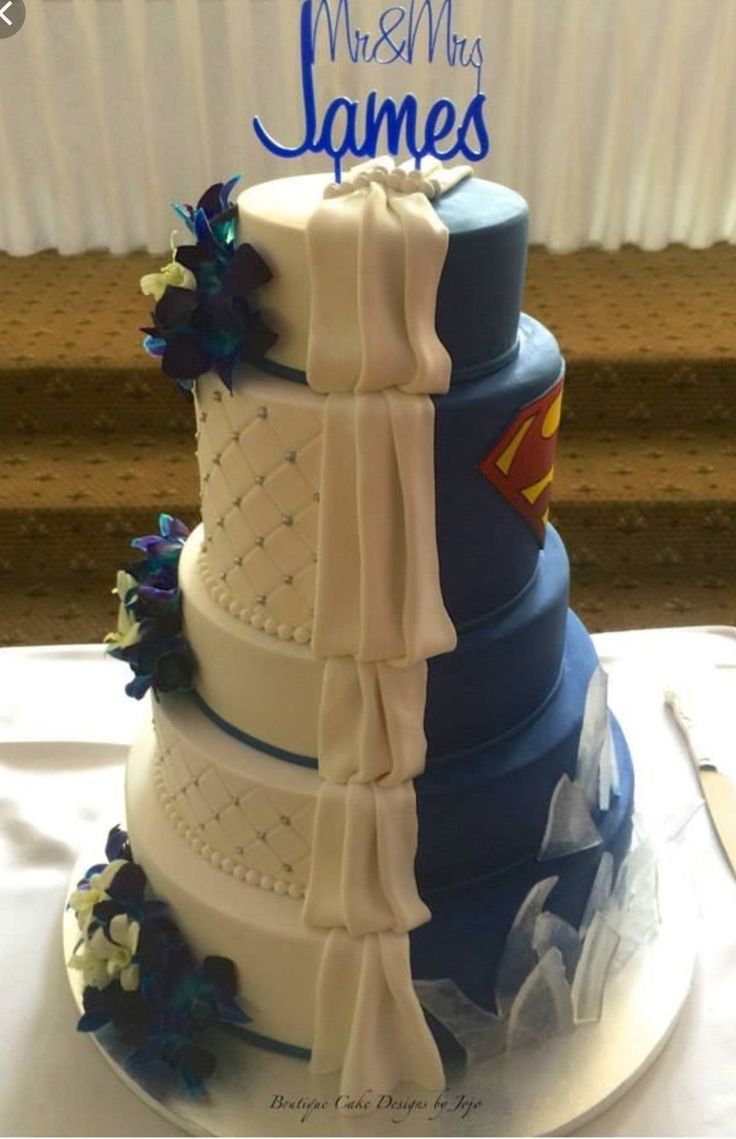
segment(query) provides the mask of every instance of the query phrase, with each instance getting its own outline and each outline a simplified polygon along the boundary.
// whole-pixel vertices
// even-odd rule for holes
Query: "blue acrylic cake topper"
[[[305,128],[303,141],[292,147],[282,144],[267,131],[258,115],[252,120],[255,133],[265,148],[281,158],[298,158],[306,153],[327,154],[333,159],[336,183],[341,181],[343,159],[348,155],[365,160],[386,151],[396,158],[402,151],[410,153],[418,169],[427,155],[445,162],[459,155],[474,163],[488,156],[491,142],[484,118],[486,95],[482,92],[483,45],[481,37],[468,38],[454,31],[454,0],[409,0],[408,5],[390,4],[378,16],[376,32],[365,32],[354,26],[350,0],[303,0],[300,19],[301,77]],[[337,95],[329,104],[320,119],[317,103],[314,70],[320,33],[325,35],[329,60],[336,63],[342,45],[351,63],[412,64],[416,59],[420,43],[426,42],[427,60],[431,65],[441,51],[449,67],[475,71],[475,93],[462,113],[448,97],[440,97],[431,105],[422,125],[417,97],[408,93],[398,104],[393,98],[380,99],[377,90],[368,94],[360,123],[360,101]],[[384,146],[378,146],[384,131]]]

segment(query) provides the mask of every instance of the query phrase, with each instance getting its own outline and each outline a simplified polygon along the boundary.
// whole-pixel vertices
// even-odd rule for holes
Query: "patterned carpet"
[[[525,308],[556,331],[568,361],[565,416],[552,517],[565,538],[573,566],[573,602],[591,629],[736,622],[736,320],[730,300],[736,268],[736,247],[720,246],[701,252],[674,247],[658,253],[585,251],[564,256],[531,250]],[[115,569],[126,560],[129,537],[148,531],[162,508],[194,523],[198,514],[191,406],[160,376],[157,365],[141,352],[138,326],[147,320],[147,302],[138,293],[137,280],[162,260],[141,254],[120,258],[100,253],[71,258],[45,253],[23,260],[0,255],[5,334],[0,351],[0,538],[1,644],[97,641],[111,624],[115,607],[109,593]]]

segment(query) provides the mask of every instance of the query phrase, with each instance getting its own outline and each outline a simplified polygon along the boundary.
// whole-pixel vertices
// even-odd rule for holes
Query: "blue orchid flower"
[[[174,252],[175,261],[187,271],[189,284],[196,282],[196,288],[167,284],[159,298],[152,315],[152,326],[141,329],[145,334],[144,347],[150,354],[160,359],[163,373],[185,391],[191,391],[197,378],[213,370],[231,392],[234,368],[244,360],[260,360],[276,342],[276,336],[252,304],[253,294],[271,279],[271,271],[251,245],[237,245],[237,210],[230,200],[230,194],[240,178],[236,176],[227,181],[210,186],[195,205],[173,205],[196,242],[180,246]]]
[[[108,1025],[130,1049],[127,1064],[134,1069],[165,1069],[172,1073],[189,1094],[199,1094],[216,1067],[215,1054],[206,1046],[208,1034],[219,1025],[246,1024],[249,1019],[236,1002],[238,983],[234,964],[227,958],[209,957],[198,963],[163,902],[148,896],[144,870],[133,861],[126,832],[115,826],[107,837],[106,854],[118,856],[109,863],[92,867],[88,874],[103,874],[105,895],[95,904],[93,920],[85,924],[82,936],[74,952],[75,965],[89,981],[83,992],[83,1013],[77,1024],[79,1032],[96,1032]]]
[[[181,595],[178,579],[179,559],[189,533],[187,525],[167,513],[159,516],[159,533],[135,538],[131,545],[145,556],[118,574],[116,591],[120,599],[117,631],[106,637],[109,655],[128,663],[134,675],[124,691],[133,698],[141,699],[152,687],[155,693],[190,690],[196,662],[181,629]]]

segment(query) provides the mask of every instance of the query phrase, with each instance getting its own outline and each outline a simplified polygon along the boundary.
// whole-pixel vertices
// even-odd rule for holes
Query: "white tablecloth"
[[[138,1100],[116,1077],[90,1040],[74,1031],[76,1012],[63,965],[60,938],[65,889],[79,849],[118,820],[125,750],[147,709],[122,694],[127,671],[94,647],[0,649],[0,870],[2,1014],[0,1018],[0,1135],[170,1135],[179,1133]],[[736,882],[719,851],[704,811],[699,811],[682,837],[695,873],[700,911],[700,950],[692,993],[673,1037],[656,1063],[621,1101],[579,1131],[586,1135],[731,1135],[736,1133]],[[662,818],[698,799],[698,786],[683,745],[662,705],[662,686],[683,677],[707,678],[717,725],[717,761],[736,776],[736,630],[715,628],[602,634],[595,641],[611,680],[611,704],[622,721],[635,757],[649,756],[648,778],[640,781],[640,794],[650,796],[649,817],[661,798]]]

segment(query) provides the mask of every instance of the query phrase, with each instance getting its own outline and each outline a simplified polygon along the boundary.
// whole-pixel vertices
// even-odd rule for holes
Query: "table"
[[[3,1015],[0,1019],[0,1135],[175,1135],[180,1133],[135,1098],[117,1079],[91,1041],[74,1031],[75,1010],[62,961],[60,931],[66,886],[79,849],[117,820],[109,815],[120,801],[126,749],[147,709],[123,695],[126,670],[95,646],[0,649],[0,894]],[[622,1100],[578,1132],[582,1135],[731,1135],[736,1130],[736,882],[720,853],[704,810],[698,811],[681,839],[694,872],[701,918],[701,946],[693,989],[675,1033],[657,1062]],[[662,687],[686,673],[700,677],[709,670],[720,765],[736,777],[736,628],[704,628],[600,634],[594,640],[611,680],[611,704],[624,725],[634,755],[650,754],[662,779],[662,818],[697,800],[698,788],[683,745],[662,704]]]

